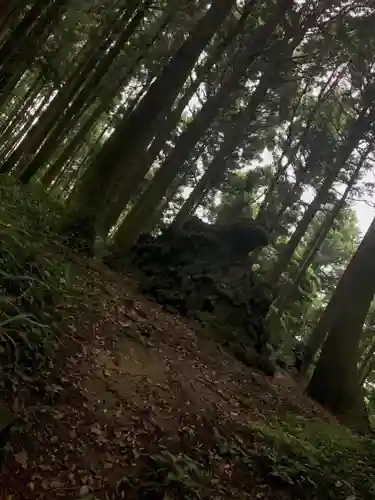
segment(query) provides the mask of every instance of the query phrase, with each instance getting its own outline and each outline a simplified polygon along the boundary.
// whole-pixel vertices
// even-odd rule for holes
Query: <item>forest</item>
[[[375,215],[375,1],[369,0],[16,0],[0,2],[0,497],[5,500],[54,498],[174,500],[181,499],[368,500],[375,498],[375,218],[364,232],[358,203]]]

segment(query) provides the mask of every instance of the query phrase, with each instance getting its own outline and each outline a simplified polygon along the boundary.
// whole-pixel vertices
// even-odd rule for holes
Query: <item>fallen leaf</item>
[[[89,492],[90,491],[88,486],[87,485],[83,485],[80,489],[79,493],[79,497],[80,495],[81,497],[88,494]]]
[[[92,433],[96,435],[100,436],[102,433],[101,429],[97,425],[93,425],[90,430],[91,430]]]
[[[28,464],[28,455],[26,451],[27,450],[22,450],[14,455],[14,457],[15,461],[19,464],[25,469],[27,468]]]

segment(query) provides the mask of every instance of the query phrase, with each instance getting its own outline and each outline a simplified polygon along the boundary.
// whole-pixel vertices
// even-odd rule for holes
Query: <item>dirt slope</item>
[[[298,498],[271,479],[266,479],[253,470],[245,448],[258,446],[250,431],[253,422],[269,422],[287,413],[293,413],[329,419],[327,415],[305,398],[287,374],[278,373],[272,380],[244,366],[226,353],[203,332],[197,332],[182,319],[162,311],[158,305],[138,293],[136,284],[129,279],[114,275],[104,268],[92,269],[79,262],[81,271],[75,285],[78,295],[64,309],[65,324],[61,327],[59,352],[45,381],[25,381],[25,387],[16,387],[17,395],[8,393],[8,399],[21,418],[14,426],[2,465],[0,493],[4,499],[42,499],[75,498],[90,499],[137,498],[278,499]],[[163,469],[176,467],[174,476],[165,474]]]

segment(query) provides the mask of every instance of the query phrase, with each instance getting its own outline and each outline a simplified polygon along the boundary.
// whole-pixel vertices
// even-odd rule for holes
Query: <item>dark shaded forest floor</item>
[[[1,499],[80,498],[86,500],[123,498],[130,499],[271,499],[338,498],[354,500],[368,496],[350,496],[343,492],[358,491],[357,485],[346,485],[345,468],[357,464],[360,445],[349,432],[342,428],[323,410],[304,397],[300,389],[287,374],[278,372],[272,379],[244,366],[229,355],[205,333],[182,319],[162,311],[157,304],[140,294],[134,281],[114,274],[104,267],[73,257],[78,273],[75,283],[75,294],[62,310],[64,321],[60,328],[58,350],[48,373],[36,380],[27,380],[15,393],[10,392],[5,396],[20,416],[5,447],[1,472]],[[354,462],[345,457],[350,448]]]

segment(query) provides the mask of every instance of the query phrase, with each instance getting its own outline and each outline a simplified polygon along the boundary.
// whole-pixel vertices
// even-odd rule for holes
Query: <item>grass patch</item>
[[[12,380],[11,373],[16,370],[24,373],[40,369],[48,359],[46,352],[54,339],[54,326],[60,319],[56,309],[69,291],[68,264],[56,250],[61,243],[56,231],[58,220],[63,211],[43,194],[17,185],[7,177],[1,179],[0,196],[0,334],[0,382],[3,386],[7,381]]]
[[[275,422],[275,424],[255,423],[248,428],[242,428],[241,433],[248,438],[250,433],[253,445],[249,453],[249,461],[246,465],[251,469],[260,471],[264,476],[273,478],[275,481],[297,493],[301,499],[333,499],[354,500],[375,498],[375,483],[374,479],[375,457],[375,441],[370,437],[359,437],[342,427],[315,420],[308,419],[301,417],[290,417],[286,420]]]

